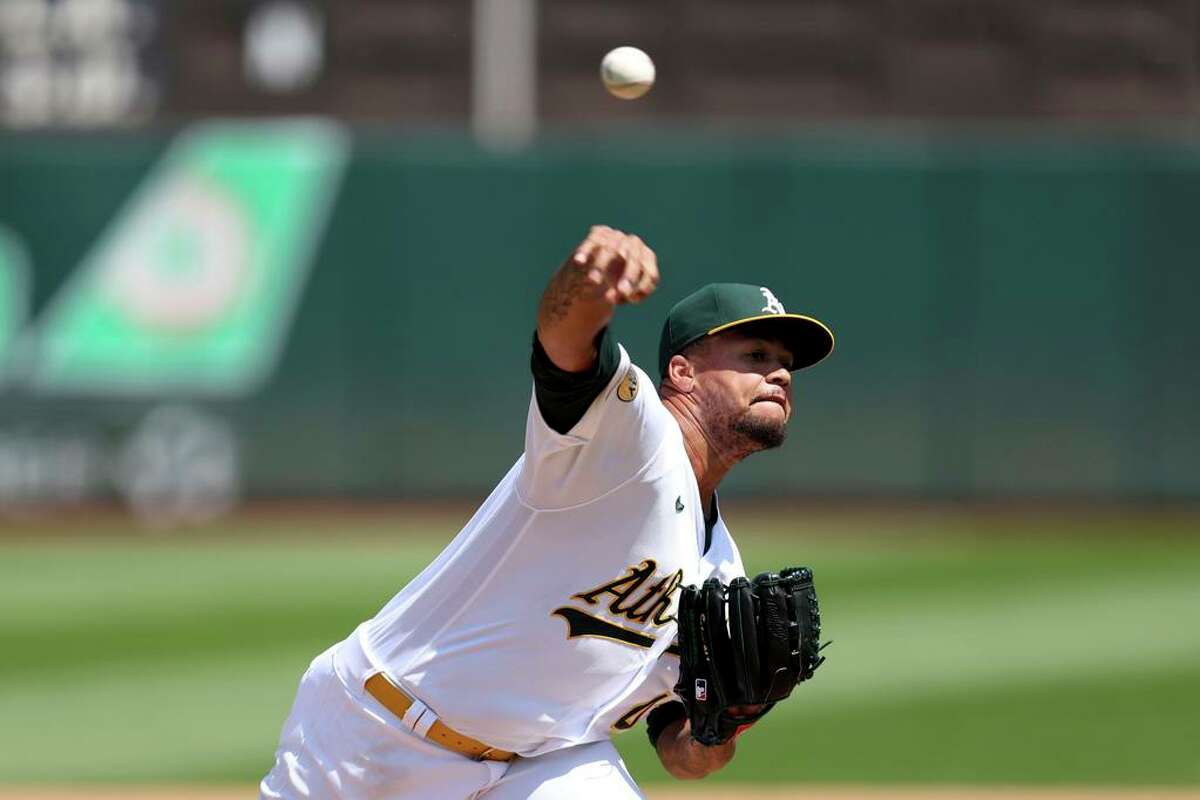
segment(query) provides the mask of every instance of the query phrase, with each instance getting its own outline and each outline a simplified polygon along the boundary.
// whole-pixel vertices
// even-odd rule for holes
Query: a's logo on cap
[[[767,287],[760,287],[760,291],[763,295],[767,305],[761,311],[773,314],[782,314],[786,313],[783,305],[773,293]]]

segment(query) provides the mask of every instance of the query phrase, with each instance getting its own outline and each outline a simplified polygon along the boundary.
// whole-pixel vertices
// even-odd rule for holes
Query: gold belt
[[[451,750],[474,760],[491,760],[507,762],[515,758],[515,753],[497,749],[455,731],[437,719],[427,730],[423,737]],[[365,682],[365,689],[386,708],[402,720],[416,701],[396,685],[384,673],[377,673],[370,676]],[[414,722],[414,729],[420,721]]]

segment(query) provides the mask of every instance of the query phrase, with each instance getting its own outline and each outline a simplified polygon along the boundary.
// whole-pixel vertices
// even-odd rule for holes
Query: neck
[[[663,398],[664,405],[674,416],[682,432],[684,445],[696,478],[705,516],[711,510],[716,489],[727,473],[746,455],[720,443],[705,423],[696,404],[688,402],[685,395],[670,394]]]

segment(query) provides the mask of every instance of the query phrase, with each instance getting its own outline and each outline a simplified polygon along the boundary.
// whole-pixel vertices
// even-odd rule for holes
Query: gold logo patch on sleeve
[[[630,402],[635,398],[638,392],[638,379],[635,369],[631,366],[626,373],[619,384],[617,390],[617,396],[621,401]]]

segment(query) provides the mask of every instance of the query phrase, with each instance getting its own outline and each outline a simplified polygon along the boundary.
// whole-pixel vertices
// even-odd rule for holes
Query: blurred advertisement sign
[[[32,324],[26,325],[30,269],[18,237],[0,228],[0,362],[5,394],[26,409],[0,424],[0,510],[12,513],[75,504],[117,491],[142,518],[156,524],[200,522],[227,511],[242,492],[238,435],[229,418],[197,402],[237,400],[263,386],[277,366],[349,153],[348,135],[336,124],[319,120],[212,122],[195,125],[178,136]]]
[[[270,123],[207,123],[181,134],[32,329],[29,383],[43,394],[237,396],[252,390],[265,380],[276,363],[347,155],[347,140],[339,128],[324,122],[297,121]]]
[[[206,523],[230,510],[240,494],[238,447],[233,427],[217,416],[184,406],[165,405],[150,412],[126,441],[115,466],[115,479],[127,501],[140,518],[153,524]]]
[[[234,426],[217,414],[186,405],[166,404],[154,406],[132,425],[107,426],[100,419],[48,420],[0,427],[0,512],[9,517],[36,517],[51,511],[76,507],[116,490],[140,520],[157,527],[203,523],[228,512],[242,495],[240,451]]]

